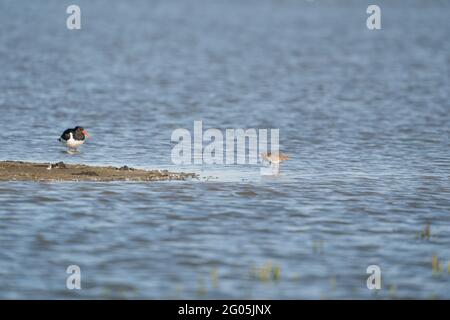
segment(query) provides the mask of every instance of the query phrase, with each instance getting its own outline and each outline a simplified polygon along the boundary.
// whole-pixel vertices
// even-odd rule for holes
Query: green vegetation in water
[[[330,280],[330,284],[331,292],[334,293],[336,292],[337,284],[337,280],[335,275],[331,276]]]
[[[436,274],[441,274],[443,271],[443,263],[441,262],[436,254],[434,254],[432,258],[432,270],[433,274],[438,275]]]
[[[438,295],[434,292],[430,294],[428,298],[430,300],[436,300],[438,299]]]
[[[393,284],[391,286],[390,284],[389,291],[389,297],[392,298],[396,298],[397,290],[397,286]]]
[[[281,275],[281,270],[280,266],[276,264],[274,266],[271,262],[267,262],[269,263],[266,263],[262,266],[258,268],[253,268],[251,274],[256,278],[261,281],[277,281],[280,279]]]
[[[183,289],[184,289],[182,284],[180,283],[178,283],[175,287],[175,299],[181,299],[182,293],[183,293]]]
[[[207,294],[207,290],[203,278],[200,278],[198,282],[197,293],[198,296],[201,297],[205,296]]]
[[[139,290],[136,288],[118,284],[119,285],[114,285],[111,287],[102,287],[101,292],[102,298],[109,299],[129,299],[131,295],[132,296],[137,294]]]
[[[419,233],[418,234],[418,238],[425,240],[430,240],[431,236],[431,228],[430,224],[426,224],[423,230]]]
[[[213,288],[218,288],[218,272],[217,268],[214,268],[211,272],[210,277],[211,275],[211,281]]]

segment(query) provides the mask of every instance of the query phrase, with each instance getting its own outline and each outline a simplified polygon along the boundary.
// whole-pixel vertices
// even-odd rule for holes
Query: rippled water
[[[448,17],[449,4],[444,1],[377,1],[382,9],[382,30],[370,31],[365,27],[367,1],[123,1],[77,1],[82,11],[82,30],[70,31],[65,28],[66,8],[72,1],[0,1],[0,159],[122,165],[199,172],[200,181],[141,183],[64,183],[0,182],[0,298],[450,298],[450,218],[449,103],[450,23]],[[193,130],[193,120],[202,120],[205,128],[279,128],[282,150],[292,155],[278,177],[260,177],[258,165],[176,166],[171,163],[171,132],[178,127]],[[65,128],[83,124],[93,136],[78,155],[66,155],[56,139]],[[379,264],[382,274],[382,290],[376,292],[366,289],[366,267]],[[82,268],[82,290],[66,290],[66,268],[73,263]],[[270,263],[279,275],[268,279],[260,270]],[[432,270],[433,255],[437,257],[443,272]],[[430,224],[431,239],[419,235]]]

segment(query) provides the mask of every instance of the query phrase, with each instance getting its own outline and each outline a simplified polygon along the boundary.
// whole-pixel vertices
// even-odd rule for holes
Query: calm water
[[[450,298],[450,190],[449,124],[450,4],[445,1],[380,1],[383,31],[370,31],[365,27],[367,1],[161,1],[77,1],[82,11],[82,30],[67,31],[65,9],[72,1],[0,1],[0,159],[122,165],[199,172],[201,181],[142,183],[64,183],[0,182],[0,298],[432,298]],[[260,177],[259,166],[246,165],[177,167],[171,163],[171,132],[178,127],[193,130],[193,120],[202,120],[205,128],[280,128],[281,149],[292,156],[277,177]],[[93,137],[79,155],[66,155],[56,139],[65,128],[83,124]],[[373,263],[382,267],[382,290],[376,293],[366,288],[366,268]],[[74,263],[82,267],[82,291],[66,290],[66,267]],[[279,278],[266,280],[256,270],[270,263],[281,271]],[[443,271],[432,273],[432,259],[437,255]],[[431,227],[431,239],[418,236],[428,223]]]

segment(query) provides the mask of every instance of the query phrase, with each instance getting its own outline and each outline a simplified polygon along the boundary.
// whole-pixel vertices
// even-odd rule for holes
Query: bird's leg
[[[271,163],[272,174],[274,175],[278,175],[279,173],[279,164],[277,164]]]

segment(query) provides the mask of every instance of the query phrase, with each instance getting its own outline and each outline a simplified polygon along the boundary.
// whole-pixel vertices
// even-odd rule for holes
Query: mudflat
[[[131,168],[127,166],[120,167],[104,166],[91,166],[80,164],[66,164],[62,162],[54,163],[37,163],[17,161],[0,161],[0,181],[101,181],[154,181],[177,180],[184,180],[197,177],[196,173],[182,173],[170,172],[166,170],[144,170]]]

